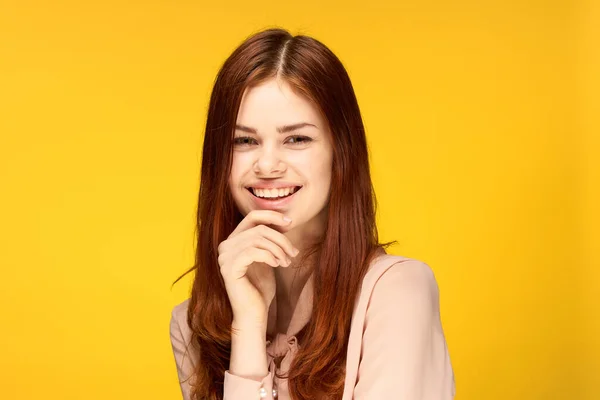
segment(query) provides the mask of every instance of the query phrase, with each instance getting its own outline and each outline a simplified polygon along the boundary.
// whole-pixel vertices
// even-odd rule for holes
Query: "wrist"
[[[249,319],[238,319],[234,318],[231,325],[232,329],[232,334],[248,332],[255,332],[266,333],[267,327],[267,318]]]

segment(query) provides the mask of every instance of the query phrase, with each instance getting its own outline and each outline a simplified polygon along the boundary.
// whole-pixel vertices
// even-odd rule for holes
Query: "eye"
[[[255,141],[255,139],[251,137],[247,136],[243,136],[241,137],[236,137],[234,140],[234,145],[239,146],[247,146],[250,144],[247,142],[251,141]]]
[[[308,143],[312,141],[312,138],[304,136],[291,136],[290,139],[295,139],[295,142],[292,144],[304,144]]]

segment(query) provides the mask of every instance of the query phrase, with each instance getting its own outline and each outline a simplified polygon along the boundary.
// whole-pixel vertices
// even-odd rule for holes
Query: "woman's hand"
[[[220,243],[218,247],[218,261],[232,308],[234,316],[234,323],[241,325],[266,326],[268,315],[268,308],[276,293],[276,286],[274,272],[272,268],[281,266],[286,267],[290,265],[291,257],[295,257],[298,253],[290,241],[281,233],[266,225],[274,225],[285,231],[292,221],[286,221],[282,213],[271,210],[254,210],[249,212],[227,239]]]

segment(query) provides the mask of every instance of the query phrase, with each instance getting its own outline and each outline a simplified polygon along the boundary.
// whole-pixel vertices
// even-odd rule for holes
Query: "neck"
[[[323,232],[325,232],[327,221],[327,207],[321,213],[309,221],[286,232],[284,234],[300,252],[296,257],[292,258],[292,263],[287,267],[278,267],[274,269],[276,284],[276,299],[278,307],[278,314],[283,314],[284,319],[295,309],[299,296],[316,264],[316,254],[312,254],[307,257],[308,251],[311,247],[323,240]]]

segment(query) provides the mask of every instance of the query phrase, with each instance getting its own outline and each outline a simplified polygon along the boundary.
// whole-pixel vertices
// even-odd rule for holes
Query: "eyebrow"
[[[294,124],[281,126],[276,128],[279,133],[285,133],[297,130],[307,126],[311,126],[317,128],[316,125],[304,122],[299,123]],[[257,130],[254,128],[248,127],[240,124],[236,124],[236,130],[239,130],[250,133],[257,134]]]

